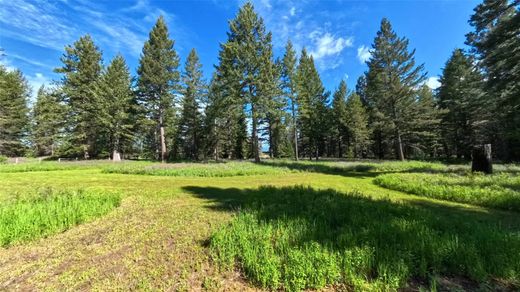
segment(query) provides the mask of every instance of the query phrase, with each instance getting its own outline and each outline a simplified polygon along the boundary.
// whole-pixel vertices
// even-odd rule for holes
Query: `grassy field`
[[[257,165],[247,162],[194,164],[186,163],[165,165],[147,162],[129,162],[114,164],[106,162],[37,162],[0,166],[0,290],[211,290],[353,290],[396,290],[400,288],[415,290],[520,290],[520,221],[518,199],[520,189],[519,168],[514,165],[497,166],[498,173],[490,176],[468,174],[468,165],[450,165],[422,162],[297,162],[277,159]]]

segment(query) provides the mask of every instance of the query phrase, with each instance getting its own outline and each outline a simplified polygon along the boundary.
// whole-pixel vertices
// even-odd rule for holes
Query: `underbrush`
[[[353,290],[392,290],[405,287],[411,279],[425,281],[443,275],[460,277],[482,283],[495,278],[517,284],[520,276],[520,237],[518,230],[510,230],[500,225],[500,222],[483,220],[478,216],[459,209],[444,209],[440,212],[424,207],[370,199],[357,193],[342,194],[332,190],[320,191],[305,187],[287,187],[283,188],[265,187],[255,190],[250,190],[186,187],[186,190],[198,196],[215,201],[217,209],[240,210],[232,222],[214,233],[210,242],[211,256],[220,268],[227,270],[239,268],[250,281],[263,288],[296,291],[307,289],[319,289],[327,286],[344,287]],[[451,212],[461,212],[464,216],[450,217]]]
[[[106,173],[133,174],[142,175],[169,176],[216,177],[247,176],[258,175],[266,175],[281,174],[295,171],[289,169],[285,167],[273,167],[266,165],[247,162],[230,162],[226,163],[186,163],[164,164],[148,164],[139,163],[127,164],[116,164],[105,166],[101,172]]]
[[[492,175],[474,174],[470,173],[462,174],[432,174],[410,173],[389,174],[381,175],[375,178],[374,182],[383,187],[394,190],[402,191],[407,193],[439,199],[501,209],[505,210],[520,211],[520,175],[503,172]]]
[[[105,193],[81,190],[75,191],[58,191],[50,189],[46,189],[33,194],[26,194],[22,196],[15,196],[9,200],[3,201],[0,207],[0,246],[6,246],[16,242],[26,241],[44,237],[67,230],[71,227],[88,221],[94,218],[99,217],[109,212],[120,204],[120,195],[113,193]]]

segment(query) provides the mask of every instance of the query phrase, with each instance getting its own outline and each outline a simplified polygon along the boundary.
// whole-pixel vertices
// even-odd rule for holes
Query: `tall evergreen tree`
[[[230,30],[228,34],[228,41],[226,44],[231,51],[232,74],[238,78],[239,84],[238,92],[243,101],[245,110],[247,109],[248,117],[251,122],[251,154],[256,162],[260,161],[259,131],[262,121],[268,113],[268,108],[269,102],[277,95],[278,83],[278,73],[273,58],[271,39],[271,33],[267,33],[265,27],[263,20],[255,11],[251,2],[248,2],[240,8],[236,18],[230,21]]]
[[[102,123],[103,127],[98,130],[106,135],[106,148],[112,155],[112,159],[117,159],[125,150],[129,149],[134,138],[134,132],[136,128],[136,118],[137,104],[136,97],[132,89],[132,79],[128,68],[124,59],[121,55],[117,55],[111,62],[102,75],[97,86],[97,94],[105,109],[102,119]]]
[[[332,128],[331,130],[334,134],[334,140],[337,144],[337,154],[340,159],[343,155],[343,149],[345,144],[348,143],[347,118],[347,87],[346,82],[342,80],[333,95],[332,108],[332,113],[333,123],[331,123]]]
[[[19,70],[12,71],[8,71],[4,66],[0,65],[0,155],[11,156],[19,156],[24,154],[25,150],[24,140],[27,136],[29,125],[29,119],[28,115],[29,111],[27,103],[30,93],[30,89],[25,78]]]
[[[381,26],[374,41],[372,55],[368,63],[367,84],[366,91],[367,101],[377,120],[376,127],[381,136],[387,135],[392,138],[396,150],[397,158],[401,160],[405,160],[404,147],[404,142],[416,122],[412,117],[414,117],[416,89],[425,79],[424,65],[415,66],[414,51],[408,52],[408,40],[404,38],[399,38],[393,30],[389,21],[385,18],[381,21]],[[376,137],[382,140],[383,137]]]
[[[202,67],[195,49],[192,49],[186,61],[185,68],[182,77],[183,86],[182,91],[183,96],[181,117],[179,123],[178,135],[184,157],[189,159],[198,160],[203,137],[202,136],[202,118],[200,110],[200,103],[206,93],[206,86],[202,80],[203,76]]]
[[[179,88],[180,74],[177,69],[179,65],[179,58],[174,48],[174,41],[169,38],[168,29],[164,19],[161,15],[149,35],[149,39],[145,42],[140,61],[137,81],[139,101],[143,108],[145,119],[145,130],[150,137],[149,145],[149,149],[152,153],[156,153],[158,158],[164,162],[167,158],[168,150],[168,145],[173,144],[175,123],[174,100],[174,94]]]
[[[485,0],[476,7],[469,22],[475,30],[467,35],[467,42],[472,48],[471,52],[478,58],[478,64],[485,74],[485,90],[487,98],[482,102],[481,107],[488,108],[490,112],[494,113],[490,129],[497,134],[494,139],[500,158],[507,160],[520,160],[520,154],[520,98],[520,54],[518,48],[520,48],[520,2],[507,0]]]
[[[54,70],[58,73],[62,73],[62,89],[64,94],[65,102],[68,106],[69,111],[67,115],[70,130],[69,141],[73,148],[72,153],[83,153],[83,157],[86,159],[99,153],[99,149],[96,148],[99,137],[98,132],[101,122],[99,118],[103,116],[99,114],[105,110],[102,106],[102,102],[98,98],[95,93],[96,84],[101,74],[102,66],[102,55],[99,49],[94,43],[90,35],[85,35],[73,44],[65,47],[65,52],[61,59],[63,66]]]
[[[328,127],[327,123],[328,119],[327,115],[328,111],[327,105],[328,97],[319,75],[316,69],[312,56],[308,55],[305,49],[303,48],[297,70],[297,92],[299,103],[300,118],[302,126],[302,134],[307,140],[307,152],[310,158],[315,157],[316,161],[324,150],[324,143],[327,136]]]
[[[442,115],[441,128],[444,151],[448,157],[455,155],[459,158],[464,158],[469,159],[471,155],[471,147],[478,142],[484,142],[482,125],[489,117],[483,107],[482,109],[484,96],[482,90],[483,79],[478,69],[474,67],[472,58],[466,56],[461,49],[455,49],[444,68],[440,79],[441,85],[438,90],[438,101],[440,108],[446,110]]]
[[[366,109],[363,104],[359,95],[353,92],[349,97],[346,104],[346,126],[349,138],[348,141],[349,151],[352,156],[356,158],[366,157],[367,155],[369,142],[370,132],[368,125],[368,114]]]
[[[59,89],[48,89],[43,86],[38,90],[37,98],[32,110],[32,116],[33,124],[31,134],[31,141],[37,156],[43,156],[48,155],[55,156],[59,147],[64,130],[65,125],[66,107],[62,104]]]
[[[296,161],[299,159],[298,146],[298,104],[296,88],[297,88],[296,80],[297,68],[297,57],[291,41],[288,41],[285,48],[285,52],[282,61],[281,79],[282,81],[282,90],[287,98],[287,102],[290,108],[291,122],[290,126],[291,128],[292,142],[293,140],[294,157]]]
[[[410,132],[409,145],[412,149],[412,154],[417,158],[424,158],[428,156],[432,158],[436,157],[441,144],[440,137],[440,129],[441,115],[443,111],[439,109],[436,99],[431,88],[424,84],[417,90],[416,110],[412,112],[416,115],[412,118],[415,122]]]
[[[243,159],[245,156],[244,149],[247,138],[247,127],[243,101],[241,97],[239,76],[235,74],[234,63],[235,54],[230,44],[224,42],[219,53],[219,64],[215,67],[215,71],[209,87],[208,102],[205,112],[205,125],[207,136],[211,137],[208,141],[208,151],[212,153],[215,159],[222,157],[238,159]]]

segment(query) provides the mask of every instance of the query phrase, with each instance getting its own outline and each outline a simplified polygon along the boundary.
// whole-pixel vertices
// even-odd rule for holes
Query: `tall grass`
[[[16,198],[12,200],[3,202],[0,206],[0,246],[6,246],[16,242],[32,240],[64,231],[75,225],[85,222],[105,214],[120,204],[120,196],[113,193],[101,193],[97,192],[80,190],[76,191],[56,191],[47,189],[38,192],[37,194]]]
[[[224,177],[239,176],[268,175],[281,174],[295,171],[285,167],[275,167],[247,162],[229,162],[225,163],[208,163],[204,164],[198,163],[153,164],[145,164],[141,163],[125,164],[117,164],[109,165],[103,168],[103,173],[135,174],[140,175],[170,176],[197,177]]]
[[[438,212],[423,206],[414,206],[370,199],[355,193],[344,194],[331,190],[320,191],[304,187],[290,187],[282,188],[266,187],[255,190],[246,190],[188,187],[188,191],[217,202],[216,208],[240,210],[232,222],[219,230],[211,237],[210,248],[212,257],[222,269],[238,268],[254,283],[263,288],[296,291],[307,289],[318,289],[331,285],[357,290],[392,290],[405,287],[410,279],[432,279],[436,275],[457,276],[477,281],[485,281],[492,278],[504,279],[515,284],[520,278],[520,235],[517,230],[506,229],[497,222],[488,221],[469,213],[459,217],[450,217],[451,212],[465,212],[457,209]]]
[[[520,175],[516,174],[510,174],[505,172],[493,175],[473,174],[469,173],[465,174],[422,174],[418,173],[394,174],[387,174],[376,177],[374,182],[383,187],[417,195],[439,199],[507,210],[520,211]]]
[[[92,169],[101,167],[101,166],[110,163],[103,161],[89,161],[67,162],[45,161],[40,162],[27,162],[16,164],[0,164],[0,173],[13,173],[22,172],[45,171],[75,170],[82,169]]]

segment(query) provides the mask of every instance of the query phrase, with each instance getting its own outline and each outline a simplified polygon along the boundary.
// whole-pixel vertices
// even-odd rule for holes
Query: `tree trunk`
[[[167,151],[165,139],[165,131],[163,123],[163,117],[161,116],[159,121],[160,125],[160,135],[161,153],[161,161],[164,163],[166,160],[166,155]]]
[[[490,175],[493,171],[492,166],[492,161],[491,144],[485,144],[483,145],[474,146],[472,152],[472,172],[483,172]]]
[[[114,150],[112,156],[112,161],[116,162],[120,162],[121,161],[121,157],[120,153],[116,150]]]
[[[342,143],[341,139],[342,140],[340,136],[338,139],[338,158],[342,158]]]
[[[396,130],[397,148],[398,156],[399,160],[403,161],[405,160],[403,151],[403,147],[400,133],[398,129]]]
[[[255,162],[260,162],[258,142],[257,131],[257,122],[255,109],[253,105],[252,105],[251,109],[252,113],[252,150],[254,157]]]
[[[292,107],[293,128],[294,143],[295,153],[295,160],[297,161],[299,160],[298,147],[297,127],[296,116],[296,112],[294,102],[294,98],[291,103]]]

